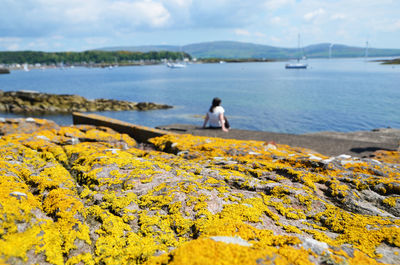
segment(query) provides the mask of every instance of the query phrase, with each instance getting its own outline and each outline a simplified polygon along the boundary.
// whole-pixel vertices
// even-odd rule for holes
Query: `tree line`
[[[171,60],[177,60],[185,58],[191,59],[190,55],[185,53],[165,51],[138,52],[124,51],[95,51],[73,52],[49,52],[27,51],[9,51],[5,52],[0,52],[0,64],[11,64],[15,63],[22,64],[26,63],[30,64],[34,64],[38,63],[43,64],[52,64],[63,63],[67,64],[82,63],[123,63],[144,60],[151,60],[160,61],[164,59]]]

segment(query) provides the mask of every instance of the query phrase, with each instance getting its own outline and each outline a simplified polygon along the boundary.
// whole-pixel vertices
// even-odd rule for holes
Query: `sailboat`
[[[300,61],[300,55],[302,52],[301,53],[300,42],[300,35],[298,35],[298,55],[297,62],[295,63],[289,63],[285,65],[285,68],[288,69],[307,69],[308,64],[302,63]],[[305,58],[304,55],[303,58]]]
[[[185,68],[186,66],[186,64],[180,63],[172,63],[168,62],[166,65],[168,66],[166,67],[173,68]]]
[[[186,64],[184,62],[184,56],[182,51],[182,47],[180,50],[181,50],[182,62],[168,62],[166,65],[167,67],[172,68],[185,68],[186,66]]]

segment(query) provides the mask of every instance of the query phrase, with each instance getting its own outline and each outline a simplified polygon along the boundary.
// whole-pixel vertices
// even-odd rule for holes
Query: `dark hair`
[[[215,97],[212,102],[212,104],[209,110],[211,112],[213,112],[215,107],[220,106],[221,102],[221,99],[217,97]]]

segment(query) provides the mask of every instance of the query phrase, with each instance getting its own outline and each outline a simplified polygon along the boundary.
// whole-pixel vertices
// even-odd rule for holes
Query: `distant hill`
[[[285,59],[296,58],[299,56],[299,52],[297,48],[284,48],[258,44],[229,41],[216,41],[214,42],[208,42],[191,44],[182,46],[164,45],[134,46],[101,48],[97,50],[112,51],[121,51],[119,50],[144,52],[168,50],[169,51],[182,51],[187,53],[196,58],[255,58],[278,59]],[[345,57],[363,57],[365,54],[365,48],[361,47],[353,47],[340,44],[335,44],[332,48],[332,58]],[[320,44],[310,45],[303,48],[304,55],[309,58],[321,58],[329,56],[329,49],[330,43],[322,43]],[[400,56],[400,49],[384,49],[368,48],[368,55],[372,57]]]
[[[145,46],[125,46],[109,47],[97,49],[97,50],[106,51],[123,51],[140,52],[144,52],[142,53],[153,51],[179,51],[180,47],[179,46],[167,45],[147,45]]]

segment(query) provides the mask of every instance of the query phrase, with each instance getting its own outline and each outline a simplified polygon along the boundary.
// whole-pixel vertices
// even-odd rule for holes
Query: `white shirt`
[[[219,118],[220,114],[224,114],[224,110],[222,106],[218,106],[214,108],[213,112],[210,112],[210,110],[207,114],[209,118],[209,125],[212,127],[222,127],[221,123]]]

